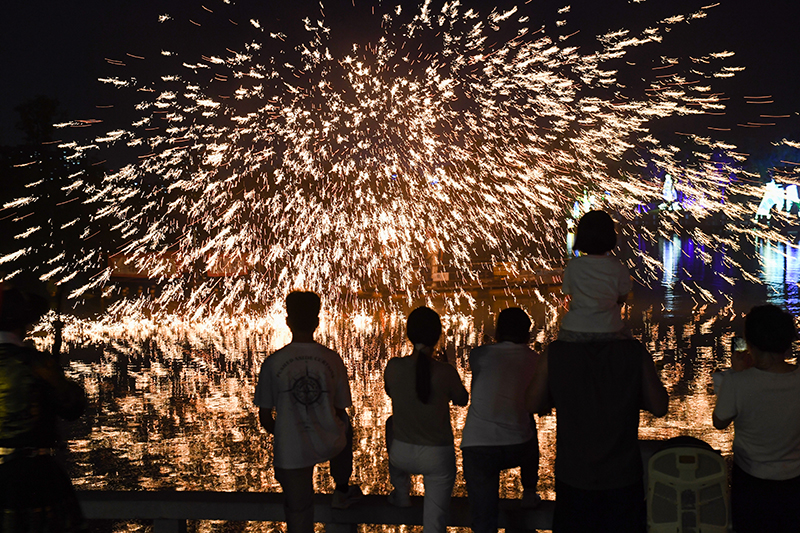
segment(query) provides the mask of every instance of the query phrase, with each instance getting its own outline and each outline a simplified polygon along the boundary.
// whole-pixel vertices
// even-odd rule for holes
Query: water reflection
[[[84,384],[91,398],[90,414],[69,428],[72,473],[78,488],[138,490],[171,488],[181,490],[276,491],[279,487],[273,476],[271,438],[260,430],[252,400],[256,376],[264,356],[287,343],[290,335],[281,315],[211,324],[184,322],[176,318],[154,321],[141,317],[112,325],[93,322],[74,323],[70,329],[71,353],[70,374]],[[714,402],[710,379],[712,369],[729,364],[728,349],[731,336],[742,331],[741,316],[754,304],[764,300],[759,288],[730,285],[724,256],[706,254],[703,246],[678,235],[658,240],[658,253],[664,265],[659,286],[637,285],[624,314],[633,332],[651,351],[671,396],[669,414],[660,420],[642,413],[640,438],[663,439],[686,434],[700,438],[730,455],[733,432],[713,430],[711,418]],[[323,318],[318,339],[341,353],[349,371],[353,391],[355,438],[354,476],[367,493],[389,493],[388,466],[383,430],[391,405],[383,389],[382,372],[388,359],[411,351],[403,336],[405,309],[395,303],[367,299],[337,316]],[[469,388],[471,378],[466,355],[492,333],[497,312],[511,305],[521,306],[533,317],[536,340],[546,342],[554,337],[564,304],[557,286],[550,289],[512,294],[502,290],[476,292],[458,302],[451,297],[428,302],[442,315],[446,328],[444,354],[458,369]],[[797,309],[800,256],[796,247],[764,242],[754,250],[771,301]],[[554,497],[552,470],[555,442],[555,416],[538,418],[542,453],[540,490],[546,498]],[[504,497],[519,497],[521,488],[517,474],[506,476],[500,486]],[[452,414],[458,443],[467,409],[454,408]],[[730,297],[706,303],[699,290],[726,292]],[[318,468],[317,490],[331,492],[330,479]],[[458,476],[455,493],[465,495],[463,476]]]
[[[763,239],[758,239],[758,255],[760,263],[760,277],[768,288],[767,301],[779,305],[785,305],[789,311],[796,314],[800,301],[800,295],[798,295],[798,281],[800,281],[800,249],[796,245],[774,242]]]
[[[675,235],[672,239],[660,238],[661,257],[663,266],[663,271],[661,284],[665,289],[664,303],[666,308],[672,310],[675,304],[675,286],[678,281],[678,270],[681,254],[681,243],[679,235]]]

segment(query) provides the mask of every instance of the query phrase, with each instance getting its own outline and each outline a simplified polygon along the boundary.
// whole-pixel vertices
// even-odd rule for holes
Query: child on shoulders
[[[605,211],[590,211],[581,218],[577,228],[573,249],[582,254],[570,260],[564,271],[562,293],[571,296],[569,311],[563,317],[558,339],[569,342],[591,342],[632,338],[621,318],[621,307],[632,287],[630,274],[626,266],[610,253],[616,246],[617,238],[614,222]]]

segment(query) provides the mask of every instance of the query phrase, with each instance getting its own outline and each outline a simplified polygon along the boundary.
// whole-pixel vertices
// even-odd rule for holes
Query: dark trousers
[[[524,443],[499,446],[471,446],[462,448],[463,466],[472,518],[472,528],[475,533],[496,533],[498,528],[499,498],[499,477],[501,471],[510,468],[521,467],[521,479],[524,490],[535,491],[538,483],[539,454],[538,441],[535,437]]]
[[[585,490],[568,485],[555,479],[556,498],[553,522],[553,533],[644,533],[646,529],[646,506],[642,481],[624,488],[605,490]]]
[[[734,530],[738,533],[779,533],[800,531],[800,477],[784,480],[768,480],[755,477],[747,473],[734,463],[732,475],[731,507]]]
[[[284,509],[288,533],[314,533],[313,500],[314,493],[313,480],[314,466],[297,469],[289,469],[275,468],[275,477],[281,485],[284,496]],[[353,449],[352,445],[353,437],[352,425],[347,421],[346,443],[342,451],[330,460],[330,471],[337,488],[347,488],[353,469]]]
[[[54,457],[48,456],[7,458],[0,466],[0,532],[56,531],[67,533],[88,530],[79,503],[67,473]]]

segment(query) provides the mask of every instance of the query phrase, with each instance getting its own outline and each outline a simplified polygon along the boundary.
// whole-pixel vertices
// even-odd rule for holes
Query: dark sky
[[[58,98],[68,118],[94,118],[101,115],[107,123],[124,115],[125,98],[95,80],[101,76],[156,78],[171,71],[160,72],[159,51],[165,47],[182,47],[185,60],[200,61],[200,54],[224,54],[224,47],[240,48],[244,40],[239,33],[252,30],[248,18],[258,18],[267,30],[300,31],[301,19],[306,13],[318,17],[318,1],[237,0],[231,6],[220,0],[80,0],[68,3],[49,0],[28,0],[4,5],[0,22],[0,95],[0,145],[14,145],[22,140],[14,128],[15,106],[38,93]],[[730,111],[723,117],[704,117],[661,127],[691,129],[704,134],[709,126],[732,131],[718,134],[740,143],[767,142],[776,137],[800,133],[800,120],[797,90],[800,80],[800,40],[795,33],[800,19],[800,2],[724,0],[710,11],[708,19],[678,26],[655,50],[671,57],[729,50],[737,53],[729,63],[747,68],[731,80],[724,80],[714,86],[729,97]],[[531,0],[520,7],[532,18],[552,28],[556,19],[567,18],[571,31],[582,30],[573,40],[577,44],[591,46],[592,35],[619,28],[641,29],[663,15],[687,13],[714,1],[656,0],[635,3],[622,0],[579,0],[571,3],[571,14],[560,18],[555,11],[569,2]],[[368,40],[378,35],[379,21],[372,13],[373,3],[381,10],[379,0],[338,0],[326,2],[326,19],[343,35],[351,34],[354,40]],[[745,128],[736,124],[763,121],[762,114],[791,116],[773,120],[775,127]],[[771,105],[746,104],[745,96],[770,96]],[[228,18],[239,21],[240,27],[228,23],[224,30],[209,30]],[[156,22],[157,15],[168,13],[175,19],[167,25]],[[120,113],[96,108],[114,104]],[[105,58],[125,62],[125,67],[109,63]],[[474,2],[485,11],[488,2]],[[415,3],[402,0],[409,11]],[[513,3],[500,0],[504,8]],[[125,122],[110,127],[125,127]]]

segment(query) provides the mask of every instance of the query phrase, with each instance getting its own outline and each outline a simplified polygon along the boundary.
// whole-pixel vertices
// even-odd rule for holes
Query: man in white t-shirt
[[[499,497],[499,474],[503,470],[520,466],[523,489],[522,505],[529,508],[537,506],[541,501],[537,493],[539,453],[535,421],[525,407],[526,390],[532,380],[539,355],[529,348],[531,320],[521,308],[509,308],[502,311],[498,317],[496,332],[496,344],[475,348],[470,354],[469,360],[472,373],[471,400],[461,442],[464,472],[472,516],[472,530],[477,533],[496,533],[498,527]]]
[[[330,460],[330,470],[336,484],[332,502],[333,508],[347,508],[363,495],[358,487],[348,485],[352,470],[352,429],[345,409],[351,406],[351,397],[347,371],[341,358],[337,353],[315,342],[313,336],[319,322],[320,299],[315,293],[295,291],[286,297],[287,324],[292,332],[292,342],[269,356],[262,364],[253,402],[259,407],[259,419],[263,428],[274,436],[273,442],[275,475],[285,495],[284,505],[289,533],[309,533],[314,531],[313,508],[313,471],[315,465]]]

